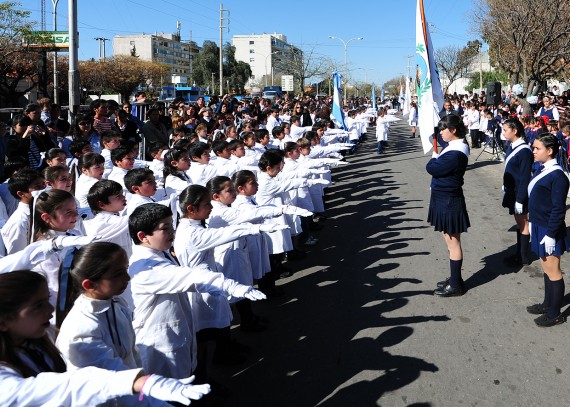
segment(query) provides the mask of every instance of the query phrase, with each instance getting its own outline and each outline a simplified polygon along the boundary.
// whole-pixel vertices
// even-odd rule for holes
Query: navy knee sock
[[[451,260],[450,258],[450,285],[452,288],[456,288],[460,286],[462,280],[461,275],[462,259],[460,260]]]
[[[518,257],[520,256],[521,250],[521,234],[520,229],[517,229],[516,234],[517,232],[517,234],[516,253],[514,254]]]
[[[551,305],[549,310],[546,316],[551,319],[556,318],[560,313],[560,309],[561,309],[564,296],[565,287],[564,280],[560,279],[555,281],[550,281],[551,293]]]
[[[545,289],[544,287],[544,299],[543,304],[546,308],[551,306],[551,283],[549,278],[547,274],[545,272],[544,275],[543,273]]]
[[[521,234],[520,254],[521,260],[523,264],[528,264],[528,252],[530,240],[530,235]]]

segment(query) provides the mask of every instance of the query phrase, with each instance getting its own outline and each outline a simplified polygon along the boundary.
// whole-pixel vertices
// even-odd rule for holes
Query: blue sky
[[[346,41],[354,37],[364,37],[364,41],[352,41],[348,47],[348,68],[356,80],[362,81],[366,79],[379,84],[406,72],[408,55],[415,55],[415,18],[416,0],[386,0],[353,2],[334,0],[288,0],[273,3],[259,0],[224,0],[223,7],[230,10],[230,31],[224,30],[224,42],[237,34],[281,33],[287,36],[289,42],[303,49],[314,49],[320,54],[331,57],[342,67],[344,59],[344,48],[340,41],[328,38],[333,35]],[[99,57],[99,43],[93,38],[103,37],[112,39],[115,34],[126,34],[162,32],[176,32],[176,20],[181,22],[182,38],[187,41],[192,30],[192,39],[201,45],[204,40],[219,41],[219,2],[207,0],[78,0],[78,23],[80,35],[79,60]],[[473,0],[424,0],[426,18],[431,25],[432,38],[435,48],[453,44],[463,46],[470,40],[477,38],[477,34],[471,31],[470,17],[473,7]],[[21,9],[31,11],[33,21],[40,21],[41,0],[21,0]],[[58,28],[67,27],[67,0],[60,0],[58,6]],[[53,27],[52,1],[46,0],[46,29],[50,31]],[[107,45],[107,55],[112,55],[112,40]],[[414,58],[409,61],[412,66],[416,63]]]

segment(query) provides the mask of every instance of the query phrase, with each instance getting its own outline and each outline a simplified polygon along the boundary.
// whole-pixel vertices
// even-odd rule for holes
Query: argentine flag
[[[344,130],[347,130],[346,124],[345,124],[343,111],[341,107],[342,94],[341,85],[342,79],[342,75],[336,72],[333,72],[332,76],[334,91],[333,96],[332,119],[336,126]]]

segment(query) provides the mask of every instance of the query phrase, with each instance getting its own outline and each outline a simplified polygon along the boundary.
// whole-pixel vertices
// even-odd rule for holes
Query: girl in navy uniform
[[[544,273],[545,291],[543,303],[532,305],[526,308],[529,313],[542,315],[535,319],[537,326],[548,327],[565,322],[566,318],[560,313],[564,295],[565,287],[560,267],[560,257],[564,251],[568,251],[568,242],[566,236],[565,214],[566,210],[566,199],[569,188],[569,181],[563,170],[556,162],[556,158],[559,148],[558,139],[551,134],[545,133],[538,136],[533,143],[534,160],[544,165],[540,172],[535,175],[528,185],[529,207],[532,240],[530,249],[539,256]]]
[[[503,187],[504,193],[502,206],[509,209],[509,214],[514,215],[515,221],[517,225],[517,240],[516,253],[504,260],[509,264],[517,266],[528,264],[528,250],[530,239],[528,217],[528,194],[527,189],[531,178],[533,158],[531,148],[526,143],[524,139],[524,126],[517,118],[507,119],[503,124],[503,134],[506,140],[511,143],[506,152],[505,165],[503,179]]]
[[[438,283],[434,294],[441,297],[460,296],[465,291],[461,273],[463,257],[460,238],[461,233],[467,231],[470,224],[462,188],[464,181],[463,177],[467,166],[469,150],[465,137],[467,130],[461,118],[456,115],[448,115],[441,119],[438,125],[442,139],[450,144],[438,156],[435,152],[425,168],[432,177],[431,188],[431,196],[428,217],[428,221],[438,231],[442,232],[450,254],[450,277]]]

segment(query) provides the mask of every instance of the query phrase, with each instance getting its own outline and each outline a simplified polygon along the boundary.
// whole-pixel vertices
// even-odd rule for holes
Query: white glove
[[[307,181],[309,186],[323,185],[328,186],[330,185],[330,182],[328,180],[322,179],[310,179],[308,180]]]
[[[260,232],[264,232],[268,233],[289,229],[289,226],[284,224],[263,224],[259,226],[259,228]]]
[[[251,287],[250,286],[248,290],[244,295],[244,297],[252,301],[255,301],[262,300],[266,299],[266,295],[262,292]]]
[[[59,236],[54,239],[52,243],[55,250],[60,250],[64,248],[73,247],[81,247],[98,240],[101,238],[98,236],[70,236],[64,235],[66,236]]]
[[[309,172],[310,175],[315,175],[326,174],[330,171],[322,169],[321,169],[313,169],[309,170]]]
[[[195,376],[180,380],[168,378],[153,374],[148,377],[142,389],[142,394],[164,401],[175,401],[187,405],[191,404],[191,400],[198,400],[204,395],[210,392],[210,384],[195,385],[191,385],[195,378]]]
[[[332,166],[333,166],[333,167],[345,165],[348,165],[349,163],[345,161],[339,160],[335,160],[335,162],[333,163],[328,164]]]
[[[546,235],[545,235],[541,241],[540,240],[540,244],[544,244],[545,246],[545,250],[548,255],[550,255],[554,252],[555,248],[556,241],[552,238]]]
[[[438,158],[439,156],[439,154],[435,152],[432,152],[432,158]]]
[[[283,213],[286,214],[292,215],[296,215],[304,217],[312,216],[314,214],[313,213],[305,209],[299,207],[288,205],[287,205],[283,207]]]
[[[515,202],[514,209],[514,213],[518,215],[522,214],[523,212],[523,204],[518,202]]]
[[[266,298],[265,294],[257,290],[250,286],[239,284],[238,283],[231,293],[230,293],[232,297],[239,298],[246,298],[252,301],[261,300]]]

